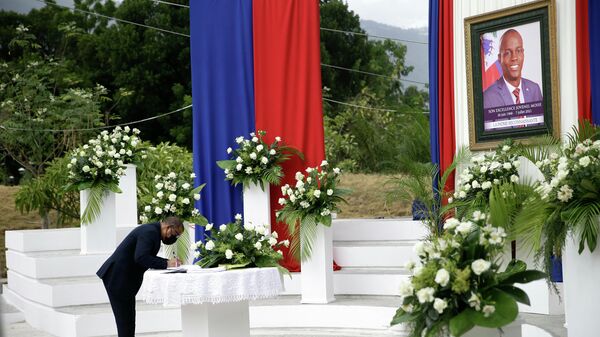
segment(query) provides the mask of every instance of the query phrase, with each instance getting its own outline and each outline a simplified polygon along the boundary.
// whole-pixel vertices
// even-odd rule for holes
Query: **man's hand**
[[[175,267],[179,267],[181,264],[180,260],[176,258],[172,258],[168,260],[168,264],[167,266],[168,268]]]

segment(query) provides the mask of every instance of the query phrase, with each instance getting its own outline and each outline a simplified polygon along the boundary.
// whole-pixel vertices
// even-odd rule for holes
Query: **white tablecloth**
[[[140,295],[145,302],[153,304],[162,303],[166,306],[177,306],[183,304],[221,303],[260,299],[276,297],[282,290],[282,283],[279,271],[275,268],[250,268],[232,270],[195,273],[176,273],[166,274],[164,270],[149,270],[144,275],[144,281],[140,290]]]

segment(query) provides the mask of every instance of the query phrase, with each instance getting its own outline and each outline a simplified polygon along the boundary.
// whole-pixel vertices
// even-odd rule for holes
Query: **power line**
[[[326,67],[354,72],[370,75],[385,78],[392,80],[404,81],[407,82],[419,84],[427,85],[428,83],[411,80],[401,78],[397,78],[390,76],[380,74],[353,69],[339,66],[332,65],[321,63],[321,66]]]
[[[106,126],[90,128],[76,129],[34,129],[16,128],[0,125],[0,129],[3,129],[17,131],[27,131],[50,132],[62,132],[85,131],[89,131],[106,129],[113,128],[117,126],[123,126],[141,123],[160,118],[182,111],[192,107],[192,104],[186,106],[166,113],[151,117],[140,120],[125,123],[121,123],[116,125]]]
[[[173,31],[168,30],[153,26],[151,26],[131,21],[101,14],[72,7],[57,4],[48,2],[44,0],[35,0],[35,1],[49,5],[63,8],[96,16],[120,22],[132,24],[138,26],[155,30],[163,32],[177,35],[186,37],[190,38],[190,35]]]
[[[393,38],[380,36],[364,33],[348,31],[341,30],[322,27],[320,27],[321,30],[326,31],[355,35],[375,38],[382,39],[391,40],[401,42],[412,43],[417,44],[428,45],[428,42],[419,41]]]
[[[158,0],[149,0],[157,3],[164,4],[179,7],[188,8],[189,10],[190,6],[181,4],[180,4],[164,1]]]
[[[377,108],[375,107],[363,106],[350,103],[344,102],[339,101],[323,97],[323,100],[326,101],[338,104],[352,107],[356,108],[372,110],[390,112],[399,112],[399,111],[392,109]],[[405,114],[428,114],[430,113],[426,111],[420,113],[414,112],[402,113]]]

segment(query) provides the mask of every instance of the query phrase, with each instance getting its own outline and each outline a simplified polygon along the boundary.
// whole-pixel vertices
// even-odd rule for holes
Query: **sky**
[[[429,0],[346,0],[350,9],[360,16],[361,19],[367,20],[371,20],[390,25],[405,28],[415,28],[426,27],[428,24],[428,12]]]

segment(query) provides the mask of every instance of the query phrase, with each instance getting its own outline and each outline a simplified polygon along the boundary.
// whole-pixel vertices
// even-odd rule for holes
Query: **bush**
[[[57,225],[79,220],[79,193],[72,191],[68,191],[63,187],[67,186],[69,155],[52,161],[43,175],[29,180],[23,184],[16,196],[15,204],[17,209],[23,213],[37,211],[40,216],[47,219],[50,211],[58,211]],[[192,173],[192,155],[187,149],[166,143],[162,143],[155,147],[151,147],[149,143],[143,144],[147,149],[138,161],[137,174],[137,183],[138,213],[142,214],[142,207],[151,201],[155,175],[166,175],[170,172],[188,175]],[[50,221],[45,220],[45,229]]]

